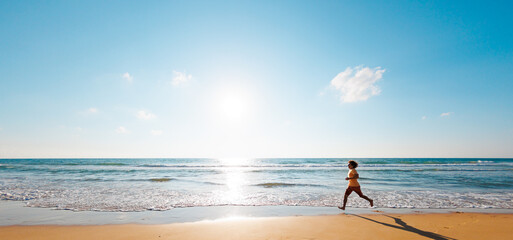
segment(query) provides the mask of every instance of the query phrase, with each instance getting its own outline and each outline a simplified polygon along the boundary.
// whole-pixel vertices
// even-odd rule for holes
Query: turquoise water
[[[24,201],[29,206],[73,210],[122,211],[166,210],[178,207],[211,206],[270,206],[277,205],[300,206],[339,206],[346,186],[347,164],[348,159],[337,158],[333,159],[0,159],[0,200]],[[359,181],[365,194],[374,199],[377,207],[394,208],[513,208],[513,159],[422,159],[410,158],[394,159],[372,158],[368,159],[356,159],[360,165],[357,169],[360,175]],[[368,203],[353,194],[347,203],[351,207],[368,207]]]

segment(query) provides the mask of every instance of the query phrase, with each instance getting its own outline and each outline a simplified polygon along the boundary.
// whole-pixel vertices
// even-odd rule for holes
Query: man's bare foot
[[[343,207],[338,207],[339,209],[344,210],[345,210],[345,206]]]
[[[370,202],[370,206],[373,207],[374,206],[373,201],[371,198]]]

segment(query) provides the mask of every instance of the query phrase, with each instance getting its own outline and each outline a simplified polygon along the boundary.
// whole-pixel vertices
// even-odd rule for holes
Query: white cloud
[[[130,132],[124,127],[122,126],[119,126],[116,130],[115,129],[116,133],[121,134],[126,134]]]
[[[422,120],[426,120],[427,118],[427,116],[422,116]]]
[[[442,117],[447,117],[455,113],[453,112],[444,112],[446,113],[441,113],[440,117],[441,116]]]
[[[366,67],[359,66],[353,68],[349,67],[332,79],[330,85],[332,87],[339,91],[341,95],[340,98],[341,102],[345,102],[347,103],[351,102],[364,101],[371,97],[379,94],[382,90],[374,84],[381,79],[385,69],[381,69],[381,67],[377,67],[373,69]]]
[[[138,111],[136,117],[137,115],[137,118],[144,120],[148,120],[152,119],[156,117],[154,114],[147,112],[143,110],[139,110],[141,111]]]
[[[94,107],[90,107],[90,108],[83,110],[79,111],[78,114],[83,115],[91,115],[99,113],[99,110],[98,109]]]
[[[127,72],[123,74],[122,73],[122,78],[126,80],[127,82],[132,83],[133,80],[133,76],[131,75]]]
[[[181,72],[175,71],[173,69],[173,77],[171,83],[176,86],[183,84],[187,82],[192,79],[192,75],[185,72]]]
[[[157,136],[162,135],[163,131],[159,130],[152,130],[150,131],[152,135]]]

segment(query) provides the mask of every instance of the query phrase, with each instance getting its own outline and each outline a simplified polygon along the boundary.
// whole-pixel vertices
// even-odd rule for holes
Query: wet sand
[[[0,239],[144,239],[509,239],[513,234],[513,214],[461,213],[419,214],[393,214],[379,213],[377,214],[345,214],[321,216],[276,217],[268,218],[230,218],[208,221],[152,225],[136,224],[110,225],[68,225],[7,226],[0,227]]]

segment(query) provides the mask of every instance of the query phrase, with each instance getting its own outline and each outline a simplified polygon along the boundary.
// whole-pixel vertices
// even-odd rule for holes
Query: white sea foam
[[[343,199],[343,194],[322,194],[290,191],[264,192],[255,192],[233,196],[229,191],[216,190],[209,192],[181,192],[158,188],[146,189],[122,188],[85,188],[63,189],[56,188],[43,190],[19,187],[7,189],[0,189],[0,200],[12,200],[25,201],[27,206],[74,210],[75,211],[124,211],[167,210],[178,207],[217,206],[231,205],[244,206],[267,206],[276,205],[299,206],[326,206],[331,207],[340,206]],[[492,208],[513,209],[513,193],[484,193],[464,192],[458,193],[446,191],[375,191],[367,190],[365,194],[374,199],[376,207],[389,208],[411,208],[440,209],[463,208]],[[349,197],[348,206],[355,207],[368,207],[369,203],[354,194]]]

